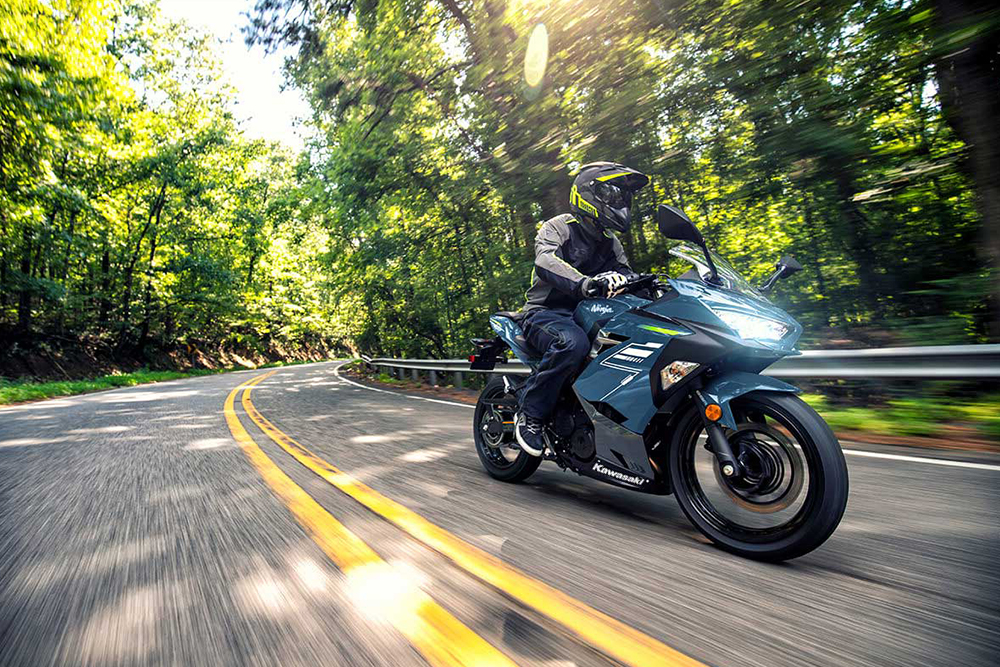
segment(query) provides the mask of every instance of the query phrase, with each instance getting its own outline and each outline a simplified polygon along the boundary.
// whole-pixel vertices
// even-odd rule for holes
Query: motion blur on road
[[[992,0],[5,0],[0,3],[0,667],[156,665],[667,667],[992,667],[1000,664],[1000,37],[1000,4]],[[621,162],[649,177],[615,238],[634,272],[676,278],[691,268],[670,252],[684,235],[661,233],[654,211],[672,205],[698,227],[708,247],[755,287],[766,286],[779,261],[788,269],[766,298],[802,325],[801,355],[775,366],[841,439],[851,490],[842,524],[821,548],[781,565],[749,561],[718,550],[693,528],[673,498],[628,492],[543,465],[525,484],[503,484],[486,475],[474,448],[470,399],[485,383],[465,362],[493,313],[519,310],[535,273],[535,238],[545,222],[570,211],[570,188],[584,164]],[[351,369],[343,359],[381,359]],[[516,422],[497,412],[499,430]]]
[[[337,362],[175,381],[0,409],[0,665],[282,664],[395,665],[761,665],[994,665],[1000,648],[999,456],[902,449],[847,443],[853,494],[843,524],[826,545],[801,559],[775,566],[743,560],[710,547],[689,525],[672,498],[637,495],[543,466],[525,485],[504,485],[485,476],[471,443],[469,405],[369,388],[340,377]]]

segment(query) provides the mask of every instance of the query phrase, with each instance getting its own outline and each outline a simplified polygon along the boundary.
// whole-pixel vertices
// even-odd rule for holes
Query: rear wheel
[[[494,377],[487,384],[480,395],[474,415],[473,426],[476,449],[483,466],[492,477],[506,482],[519,482],[530,476],[539,466],[541,459],[530,455],[520,450],[514,436],[514,422],[517,409],[516,399],[507,393],[505,384],[502,377]]]
[[[753,392],[732,401],[738,429],[727,433],[730,444],[745,472],[737,480],[723,477],[713,453],[705,448],[706,435],[700,412],[692,408],[676,426],[670,454],[670,476],[681,509],[698,529],[723,549],[754,559],[777,561],[798,557],[818,547],[834,532],[845,510],[848,494],[848,475],[843,453],[831,429],[815,411],[793,394]]]

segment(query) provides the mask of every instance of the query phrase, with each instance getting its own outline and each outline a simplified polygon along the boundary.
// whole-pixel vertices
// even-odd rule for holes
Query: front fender
[[[747,393],[755,391],[772,391],[788,393],[799,393],[801,389],[771,377],[747,372],[734,371],[725,373],[712,379],[699,390],[704,398],[705,403],[701,406],[703,410],[708,403],[717,403],[722,409],[722,416],[717,422],[728,429],[736,429],[735,419],[730,404],[732,400]]]

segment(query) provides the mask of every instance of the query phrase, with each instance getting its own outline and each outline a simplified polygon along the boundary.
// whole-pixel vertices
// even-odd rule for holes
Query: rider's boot
[[[546,446],[544,435],[544,424],[542,421],[523,414],[518,414],[518,419],[516,420],[515,437],[522,450],[531,455],[537,457],[542,456]]]

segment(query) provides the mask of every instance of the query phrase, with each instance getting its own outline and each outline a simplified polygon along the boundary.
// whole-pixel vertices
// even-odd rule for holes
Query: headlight
[[[736,312],[723,310],[715,310],[716,314],[725,324],[731,328],[743,339],[754,340],[776,341],[781,339],[788,331],[788,327],[784,324],[774,320]]]

